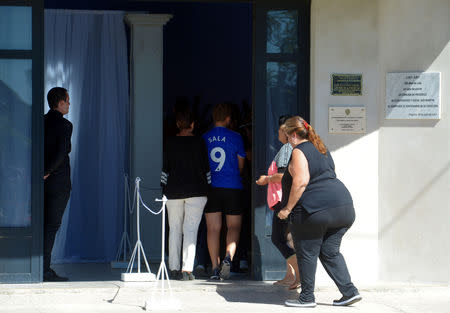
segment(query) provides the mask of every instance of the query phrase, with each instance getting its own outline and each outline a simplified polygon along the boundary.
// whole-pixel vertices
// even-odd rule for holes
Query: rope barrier
[[[143,205],[145,209],[154,215],[158,215],[162,213],[163,207],[158,211],[156,211],[156,212],[149,208],[144,202],[141,195],[140,190],[141,189],[152,190],[148,188],[139,187],[141,186],[139,184],[135,184],[135,190],[133,198],[133,204],[132,208],[130,205],[130,213],[131,215],[134,211],[136,200],[136,194],[139,202]],[[140,177],[139,180],[140,182]]]
[[[133,200],[133,207],[130,212],[131,214],[134,210],[134,206],[136,205],[136,225],[137,241],[125,274],[123,272],[121,277],[123,281],[156,281],[160,282],[160,288],[158,288],[159,283],[156,283],[150,298],[146,302],[145,310],[167,309],[168,308],[177,310],[181,308],[181,302],[173,296],[167,268],[165,264],[165,219],[167,198],[163,194],[161,199],[155,199],[156,202],[162,202],[161,209],[157,211],[154,211],[146,205],[142,198],[140,191],[140,183],[141,179],[138,176],[135,181],[135,188]],[[154,215],[162,215],[161,219],[162,223],[161,232],[161,263],[156,277],[151,271],[140,239],[140,203],[148,211]],[[141,273],[141,253],[148,272],[146,273]],[[131,198],[129,188],[126,188],[128,202]],[[165,294],[165,282],[167,282],[169,297]],[[135,261],[137,265],[137,273],[133,273],[133,268]],[[128,176],[126,176],[125,182],[128,187],[129,185]],[[144,187],[143,190],[148,189]]]
[[[155,275],[151,272],[144,250],[142,243],[140,239],[140,203],[151,213],[156,215],[160,213],[152,211],[144,202],[141,197],[139,187],[139,183],[141,180],[138,176],[135,181],[135,186],[134,199],[133,201],[136,205],[136,230],[137,238],[135,246],[127,268],[126,273],[122,273],[122,277],[121,277],[123,281],[153,281],[156,279]],[[141,273],[141,254],[142,256],[148,273]],[[135,262],[137,266],[137,273],[133,273],[133,269]],[[133,206],[132,213],[134,210],[134,204]],[[162,210],[163,214],[164,217],[164,210]]]
[[[140,202],[146,209],[147,210],[154,215],[158,215],[162,212],[162,208],[158,211],[156,212],[149,208],[144,202],[141,195],[140,190],[140,189],[149,190],[154,190],[150,188],[141,187],[136,184],[135,189],[133,193],[133,201],[131,206],[130,188],[128,176],[129,175],[125,174],[126,193],[126,197],[128,201],[128,206],[130,214],[133,214],[136,204],[136,196],[137,194]]]
[[[145,208],[151,213],[155,215],[159,215],[162,212],[163,208],[162,208],[157,212],[152,211],[143,201],[141,196],[140,193],[139,188],[138,190],[138,196],[140,200],[140,202],[144,207]]]

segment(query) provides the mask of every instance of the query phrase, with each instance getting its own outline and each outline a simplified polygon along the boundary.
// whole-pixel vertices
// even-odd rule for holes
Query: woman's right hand
[[[288,218],[288,217],[291,212],[291,210],[288,210],[286,207],[284,208],[283,209],[279,211],[277,216],[282,220],[284,220]]]
[[[257,185],[267,185],[269,181],[269,176],[265,175],[261,175],[259,179],[256,182]]]

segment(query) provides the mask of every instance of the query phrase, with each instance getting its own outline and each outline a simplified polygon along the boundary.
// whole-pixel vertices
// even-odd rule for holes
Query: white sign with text
[[[356,106],[329,106],[329,133],[341,134],[346,133],[353,134],[366,133],[366,108],[363,106],[354,107]]]
[[[386,80],[386,119],[440,119],[440,73],[434,72],[410,72],[408,73],[387,73]]]

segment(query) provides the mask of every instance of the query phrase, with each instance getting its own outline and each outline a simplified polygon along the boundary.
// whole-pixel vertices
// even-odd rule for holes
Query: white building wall
[[[379,0],[379,60],[380,76],[378,82],[379,87],[380,127],[380,202],[379,212],[380,278],[384,280],[438,282],[450,282],[450,177],[449,124],[448,107],[450,96],[450,0],[432,0],[428,1],[414,0]],[[385,73],[398,71],[434,71],[441,72],[441,120],[429,121],[410,120],[406,121],[384,120]]]
[[[342,250],[355,283],[370,283],[378,280],[407,281],[450,281],[450,248],[448,238],[450,234],[449,185],[449,129],[448,112],[449,86],[446,82],[450,74],[449,40],[450,36],[450,0],[423,1],[419,0],[312,0],[311,15],[311,122],[330,150],[335,160],[338,177],[346,184],[353,196],[357,217],[355,223],[343,240]],[[385,121],[385,83],[386,71],[424,71],[441,71],[441,83],[442,117],[440,121]],[[349,135],[328,134],[328,105],[365,105],[367,113],[367,133],[362,135]],[[330,96],[330,77],[331,73],[363,73],[363,96]],[[318,270],[317,284],[332,283],[321,266]]]
[[[377,104],[378,86],[377,33],[377,1],[343,0],[336,1],[322,0],[313,0],[311,10],[311,123],[332,153],[336,166],[337,177],[347,186],[353,196],[356,215],[356,221],[344,238],[341,251],[344,255],[354,282],[373,282],[377,280],[378,274],[378,172],[379,108]],[[328,105],[365,105],[367,113],[367,134],[358,135],[346,134],[328,134]],[[330,79],[332,73],[363,73],[363,96],[331,96],[331,86]],[[321,284],[332,281],[320,265],[316,283]]]

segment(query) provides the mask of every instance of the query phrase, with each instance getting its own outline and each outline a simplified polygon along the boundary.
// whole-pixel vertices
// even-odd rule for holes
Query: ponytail
[[[324,144],[319,135],[317,135],[314,129],[309,124],[308,131],[308,139],[316,148],[319,152],[325,155],[326,155],[327,151],[327,150]]]

